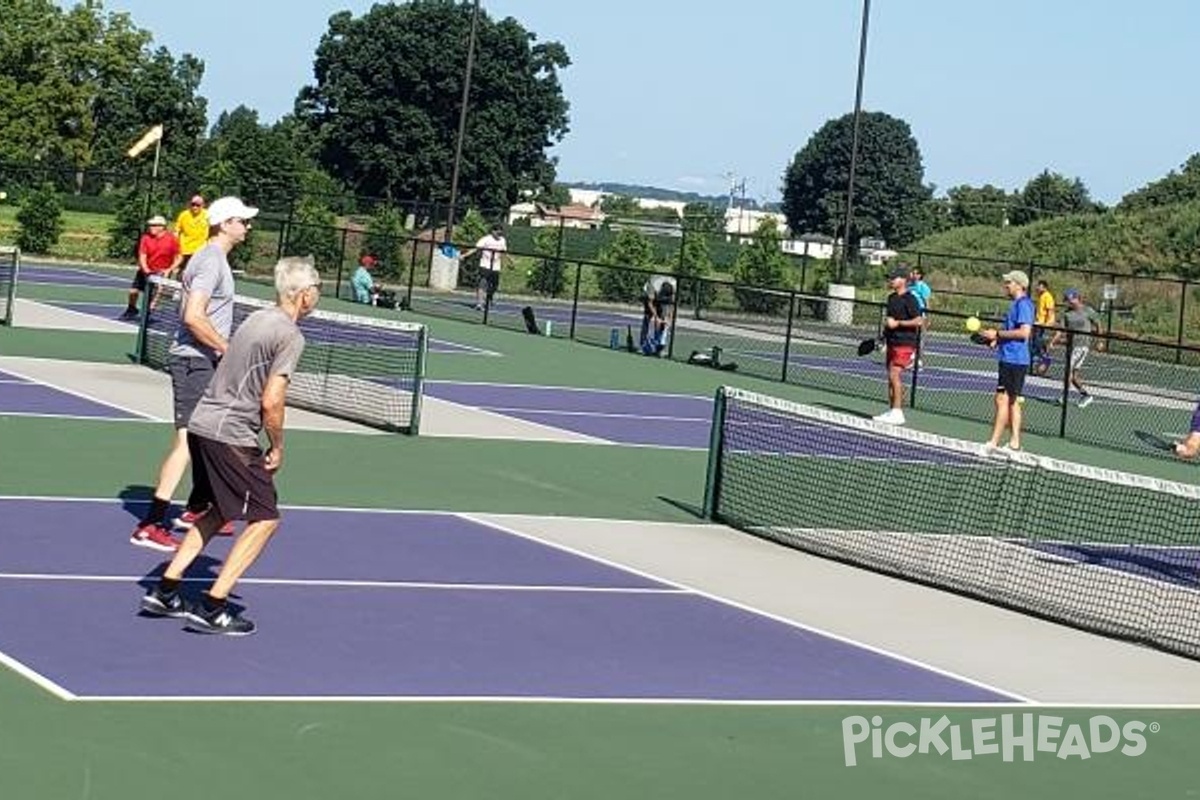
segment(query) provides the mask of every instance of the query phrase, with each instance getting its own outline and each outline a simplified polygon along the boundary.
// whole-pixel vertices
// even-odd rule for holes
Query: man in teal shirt
[[[365,253],[360,259],[360,264],[351,277],[351,283],[355,302],[367,304],[372,304],[377,290],[369,270],[377,263],[375,257]]]

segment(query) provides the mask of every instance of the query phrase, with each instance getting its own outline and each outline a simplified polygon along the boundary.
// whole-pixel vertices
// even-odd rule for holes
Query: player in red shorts
[[[887,349],[886,362],[888,377],[889,410],[875,417],[876,421],[903,426],[906,420],[903,412],[904,392],[901,374],[915,363],[920,334],[923,323],[919,301],[908,289],[908,270],[903,267],[896,267],[889,272],[889,283],[892,291],[887,298],[884,337]]]

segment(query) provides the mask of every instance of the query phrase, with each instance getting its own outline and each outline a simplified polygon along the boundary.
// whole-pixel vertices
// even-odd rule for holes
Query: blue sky
[[[1016,189],[1045,168],[1082,179],[1095,199],[1108,203],[1177,167],[1200,147],[1200,84],[1196,82],[1200,5],[1194,0],[1003,0],[872,0],[863,109],[886,112],[909,122],[922,150],[926,181],[943,191],[961,183]],[[563,42],[574,62],[561,76],[571,108],[571,132],[554,150],[563,181],[623,181],[717,194],[728,188],[728,171],[745,179],[747,197],[777,200],[785,165],[825,121],[853,110],[862,0],[762,0],[756,3],[702,3],[689,0],[606,0],[603,4],[561,0],[483,0],[482,8],[494,18],[513,16],[540,39]],[[106,10],[127,12],[174,53],[191,52],[207,63],[202,92],[209,100],[211,116],[244,103],[269,123],[290,110],[299,87],[311,81],[313,53],[330,15],[343,8],[362,15],[373,3],[207,0],[201,7],[150,0],[106,0]]]

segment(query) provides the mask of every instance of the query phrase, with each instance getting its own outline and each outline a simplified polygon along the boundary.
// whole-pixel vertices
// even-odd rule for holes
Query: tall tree
[[[1013,209],[1010,220],[1013,224],[1020,225],[1046,218],[1068,214],[1094,212],[1097,206],[1090,200],[1088,191],[1080,179],[1072,179],[1045,169],[1043,172],[1029,181],[1021,192],[1019,202]]]
[[[301,164],[285,127],[269,127],[260,125],[257,112],[244,106],[239,106],[232,111],[222,113],[213,128],[211,137],[207,144],[208,154],[213,163],[225,163],[232,179],[223,180],[227,191],[231,190],[248,198],[251,202],[262,205],[281,207],[296,194],[301,171]]]
[[[360,19],[345,11],[334,15],[319,44],[314,65],[315,83],[302,89],[296,102],[296,115],[305,120],[319,137],[321,164],[361,194],[440,201],[449,199],[472,12],[470,4],[444,0],[413,0],[407,3],[375,5]],[[537,37],[511,18],[495,21],[480,11],[459,182],[459,202],[491,210],[508,207],[525,190],[547,189],[554,183],[554,165],[545,152],[566,133],[568,104],[562,94],[557,72],[570,64],[565,48],[556,42],[535,43]]]
[[[1153,207],[1200,200],[1200,152],[1191,156],[1182,166],[1178,172],[1173,170],[1166,176],[1124,196],[1117,208],[1122,211],[1135,211]]]
[[[1004,225],[1009,219],[1010,208],[1018,201],[1004,190],[989,184],[979,187],[962,185],[951,188],[948,192],[950,224],[955,227],[985,225],[998,227]]]
[[[923,233],[922,226],[927,217],[922,208],[933,194],[923,183],[923,166],[918,144],[906,122],[882,112],[866,112],[861,115],[859,149],[854,188],[852,228],[848,240],[852,247],[862,236],[883,237],[894,246],[903,246]],[[821,232],[840,236],[849,184],[849,171],[853,138],[853,114],[847,114],[822,126],[795,156],[785,172],[782,209],[791,230],[799,234]]]

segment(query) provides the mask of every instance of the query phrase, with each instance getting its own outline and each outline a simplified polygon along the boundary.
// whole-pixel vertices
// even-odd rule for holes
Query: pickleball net
[[[20,249],[13,246],[0,246],[0,325],[8,326],[12,324],[12,318],[15,301],[15,294],[20,262]]]
[[[802,550],[956,592],[1099,633],[1144,643],[1200,659],[1200,487],[1028,454],[986,450],[980,445],[726,387],[716,393],[705,500],[705,515],[733,527]]]
[[[291,378],[287,395],[288,405],[390,431],[418,434],[427,348],[427,328],[422,324],[390,319],[342,314],[319,309],[297,322],[307,342],[297,372]],[[155,369],[166,369],[170,359],[169,351],[180,321],[181,284],[172,280],[153,279],[159,290],[145,293],[137,347],[140,362]],[[239,295],[235,297],[234,330],[254,311],[274,305],[269,301]],[[152,293],[158,300],[149,302]]]

